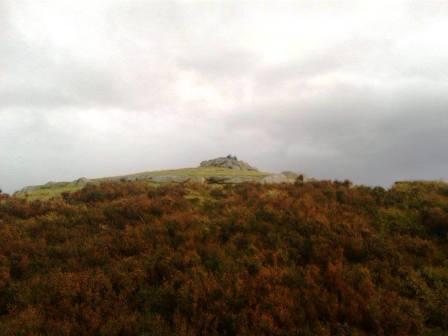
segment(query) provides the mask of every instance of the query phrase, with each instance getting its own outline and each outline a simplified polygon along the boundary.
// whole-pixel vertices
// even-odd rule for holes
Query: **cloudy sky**
[[[348,178],[358,183],[388,185],[394,180],[412,178],[448,178],[448,76],[448,1],[359,0],[343,1],[250,1],[24,0],[0,0],[0,187],[10,192],[26,185],[44,183],[50,180],[71,180],[81,176],[96,177],[158,169],[195,166],[202,160],[231,153],[266,171],[296,170],[321,178]]]

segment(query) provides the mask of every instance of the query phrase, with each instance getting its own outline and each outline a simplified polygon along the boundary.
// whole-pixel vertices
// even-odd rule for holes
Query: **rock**
[[[260,181],[260,183],[265,184],[273,184],[290,183],[294,183],[296,180],[296,178],[292,178],[282,173],[280,174],[274,174],[263,177]]]
[[[200,163],[200,167],[216,167],[232,169],[243,170],[258,171],[258,169],[249,165],[249,164],[243,161],[237,159],[237,158],[238,157],[229,155],[226,157],[220,157],[215,159],[209,160],[204,161]]]

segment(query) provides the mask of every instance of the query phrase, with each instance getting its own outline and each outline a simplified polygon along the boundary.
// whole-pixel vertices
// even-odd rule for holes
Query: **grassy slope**
[[[187,168],[147,172],[143,172],[134,174],[100,178],[90,180],[90,183],[96,183],[124,179],[137,179],[142,180],[157,176],[178,176],[201,177],[224,176],[241,176],[245,177],[262,178],[270,173],[256,171],[242,170],[235,170],[233,169],[208,167],[206,168]],[[43,185],[34,190],[27,193],[17,193],[16,196],[26,198],[30,200],[42,199],[48,199],[59,196],[65,192],[73,192],[81,189],[84,185],[71,182],[62,182],[49,186]]]
[[[262,177],[270,174],[268,173],[256,171],[230,169],[226,168],[210,167],[205,168],[185,168],[168,170],[164,170],[149,172],[145,172],[128,175],[119,176],[96,179],[98,181],[118,179],[125,178],[131,178],[142,179],[150,177],[159,176],[183,176],[200,177],[223,176],[243,176]]]

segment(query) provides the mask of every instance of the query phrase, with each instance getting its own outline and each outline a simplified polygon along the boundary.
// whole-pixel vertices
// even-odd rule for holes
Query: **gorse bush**
[[[142,182],[123,182],[88,185],[83,189],[57,199],[29,202],[4,195],[0,200],[0,334],[5,335],[431,335],[448,334],[448,193],[445,184],[413,184],[390,189],[351,186],[350,181],[334,182],[328,181],[279,185],[242,184],[222,187],[203,185],[171,185],[152,187]]]

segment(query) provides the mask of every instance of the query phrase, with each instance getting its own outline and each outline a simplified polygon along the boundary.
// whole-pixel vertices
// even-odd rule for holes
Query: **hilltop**
[[[229,154],[225,157],[221,157],[214,159],[201,162],[200,167],[216,167],[234,169],[241,170],[258,171],[258,169],[254,167],[253,167],[244,161],[238,160],[238,158]]]
[[[261,171],[244,161],[238,160],[236,156],[228,155],[229,156],[202,161],[198,167],[143,172],[125,175],[89,179],[84,177],[73,181],[63,182],[49,182],[43,185],[30,186],[23,188],[14,194],[15,196],[27,198],[31,200],[36,199],[44,199],[59,196],[65,192],[73,192],[81,189],[88,184],[96,184],[104,182],[123,181],[144,181],[144,182],[157,185],[169,183],[235,184],[250,182],[266,184],[277,183],[294,183],[298,178],[303,180],[303,176],[292,172],[287,172],[276,174]]]

